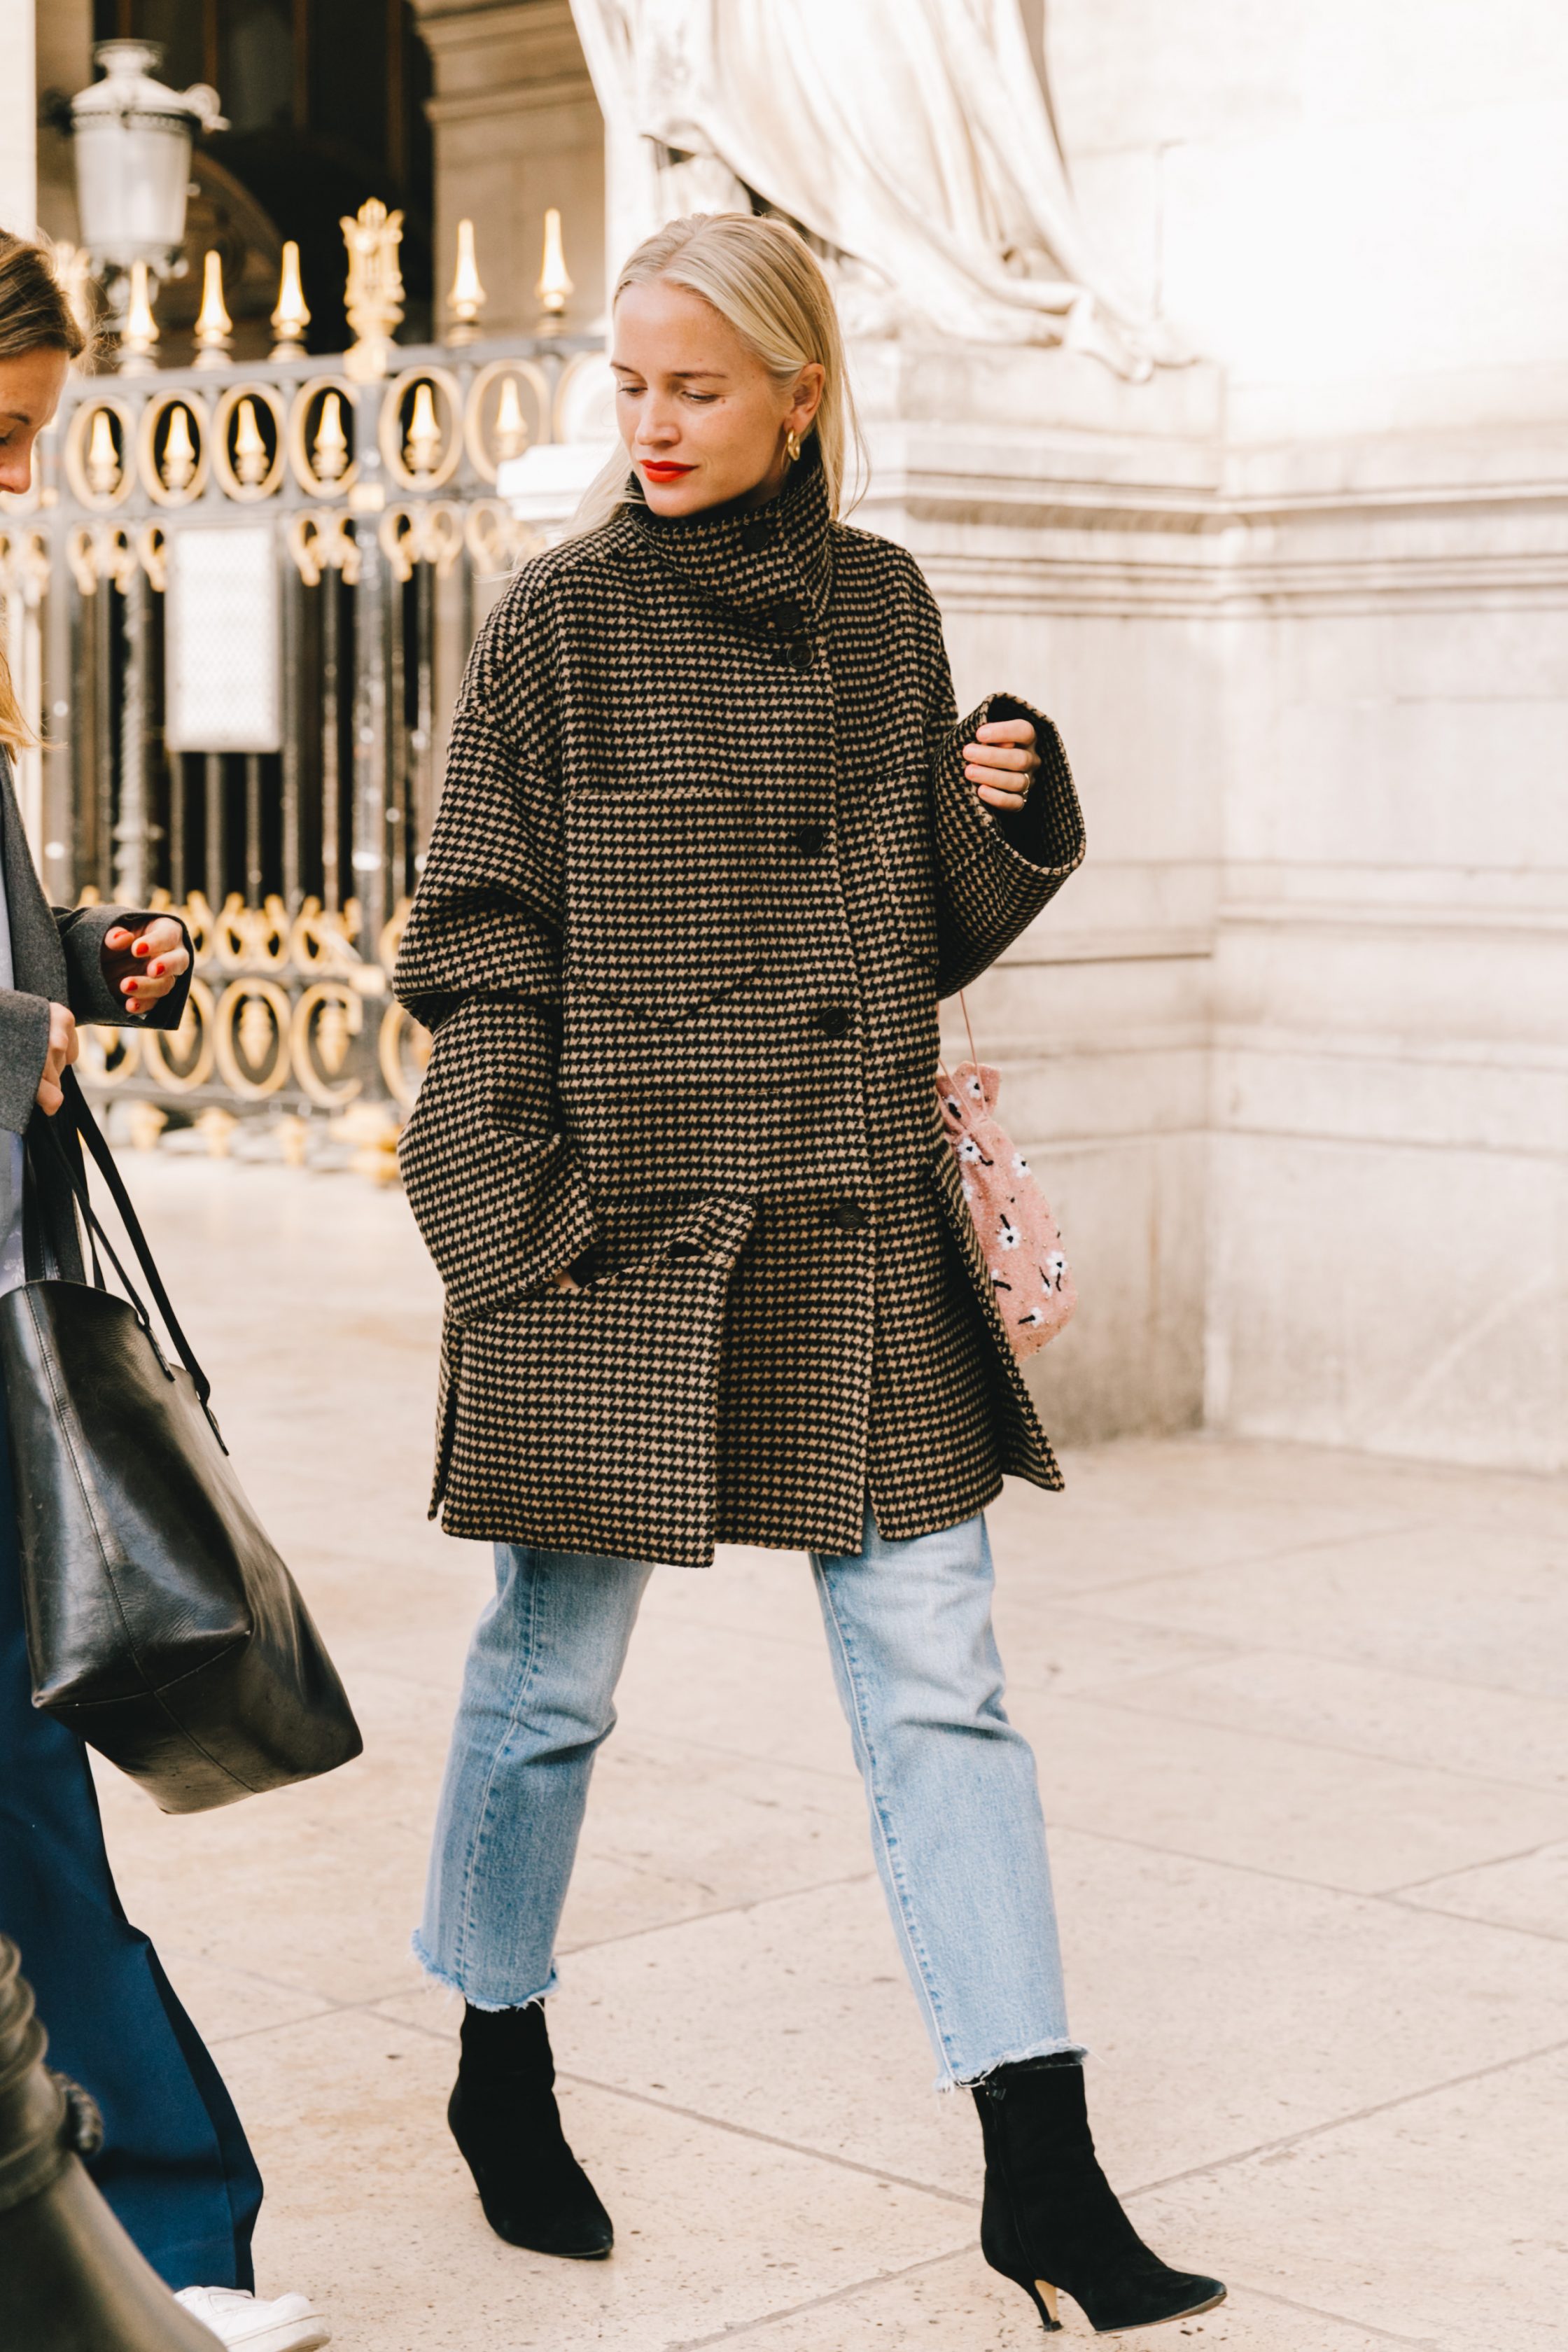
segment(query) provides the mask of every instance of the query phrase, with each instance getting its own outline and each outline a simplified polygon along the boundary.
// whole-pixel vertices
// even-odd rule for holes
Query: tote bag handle
[[[170,1339],[210,1421],[210,1382],[198,1363],[177,1318],[119,1169],[72,1068],[62,1070],[63,1111],[69,1113],[70,1124],[90,1155],[110,1192]],[[83,1172],[77,1167],[51,1119],[42,1129],[58,1160],[94,1244],[101,1246],[120,1279],[139,1320],[151,1337],[151,1318],[91,1202]]]

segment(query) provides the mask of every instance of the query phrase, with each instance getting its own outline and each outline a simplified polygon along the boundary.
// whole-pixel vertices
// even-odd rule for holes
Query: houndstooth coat
[[[965,1518],[994,1498],[1005,1471],[1055,1487],[1061,1478],[1009,1348],[936,1111],[937,1000],[979,974],[1046,904],[1084,855],[1081,814],[1056,730],[1028,705],[995,697],[957,726],[938,612],[913,559],[894,544],[830,521],[819,467],[808,460],[768,507],[669,520],[638,504],[523,568],[479,637],[454,722],[444,796],[395,973],[397,995],[436,1037],[400,1155],[408,1198],[447,1290],[434,1499],[447,1531],[560,1550],[706,1565],[716,1539],[857,1553],[868,1500],[884,1536],[907,1538]],[[963,777],[960,747],[987,718],[1032,717],[1043,765],[1023,812],[988,813]],[[576,1294],[549,1286],[569,1265],[591,1276]]]

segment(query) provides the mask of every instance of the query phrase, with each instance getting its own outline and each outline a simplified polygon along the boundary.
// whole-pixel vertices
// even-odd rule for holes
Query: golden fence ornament
[[[339,509],[305,510],[290,518],[285,543],[305,585],[318,586],[326,569],[337,570],[351,587],[358,580],[360,561],[354,520]]]
[[[412,580],[416,563],[432,564],[438,577],[447,577],[466,545],[464,509],[452,502],[435,502],[415,506],[400,506],[390,509],[382,518],[378,531],[379,542],[397,579],[404,583]]]
[[[549,439],[552,401],[551,384],[543,370],[527,359],[502,359],[489,362],[477,372],[468,390],[464,419],[465,442],[470,463],[482,481],[494,485],[500,463],[521,455],[531,445]],[[531,422],[524,411],[523,394],[533,412]]]
[[[568,299],[575,289],[565,266],[562,231],[562,217],[558,209],[550,207],[545,215],[542,274],[534,291],[540,305],[539,330],[542,332],[559,332],[562,328]]]
[[[221,256],[216,249],[209,249],[205,256],[202,303],[193,333],[197,349],[194,364],[199,369],[210,369],[226,364],[232,341],[233,323],[225,301]]]
[[[121,333],[117,362],[118,372],[124,376],[152,373],[155,364],[153,354],[161,336],[153,308],[152,278],[145,258],[132,260],[126,316]]]
[[[303,352],[305,333],[312,317],[304,298],[300,277],[299,245],[292,239],[283,244],[278,303],[269,318],[275,339],[269,357],[274,362],[294,359]]]
[[[480,331],[478,320],[488,299],[479,276],[472,219],[465,218],[458,223],[456,271],[447,303],[450,320],[446,339],[449,347],[462,347],[478,340]]]
[[[272,386],[258,379],[230,385],[221,396],[213,417],[212,464],[225,495],[236,503],[257,503],[275,496],[282,482],[286,467],[287,419],[282,399]]]
[[[289,1039],[292,1009],[288,992],[273,979],[248,975],[231,981],[218,999],[214,1016],[216,1062],[227,1089],[242,1101],[263,1102],[286,1087],[291,1071]]]
[[[339,220],[350,260],[344,309],[356,339],[343,361],[347,373],[357,382],[371,382],[386,375],[394,331],[403,317],[405,289],[398,253],[403,233],[403,214],[373,198],[361,206],[357,215]]]
[[[318,1108],[341,1110],[363,1093],[363,1080],[359,1076],[339,1080],[352,1042],[361,1034],[364,1019],[363,994],[347,981],[334,978],[313,982],[300,995],[294,1005],[290,1035],[291,1064],[300,1087]]]
[[[211,422],[205,403],[199,394],[184,390],[153,395],[143,407],[136,433],[136,466],[141,487],[157,506],[172,509],[194,504],[204,493],[209,478]]]
[[[444,488],[454,477],[463,454],[463,397],[457,377],[445,367],[415,367],[405,370],[386,388],[382,400],[378,440],[381,457],[394,483],[404,490],[428,494]]]
[[[353,461],[350,432],[353,419],[353,389],[345,380],[324,375],[311,378],[292,395],[288,429],[289,461],[296,482],[307,497],[326,500],[345,498],[358,472]]]
[[[105,513],[123,503],[134,488],[134,471],[130,460],[134,440],[134,418],[128,402],[117,395],[96,394],[75,407],[67,430],[63,461],[68,485],[79,506]]]
[[[172,1033],[149,1030],[138,1033],[143,1066],[150,1079],[162,1089],[176,1095],[189,1094],[205,1086],[211,1076],[216,1058],[215,999],[208,983],[198,975],[193,979],[184,1013],[178,1029]]]

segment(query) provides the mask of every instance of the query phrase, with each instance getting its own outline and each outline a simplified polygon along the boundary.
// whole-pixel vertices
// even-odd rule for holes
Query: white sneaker
[[[294,2293],[271,2301],[259,2301],[248,2292],[221,2288],[191,2287],[179,2292],[174,2299],[223,2344],[242,2352],[317,2352],[330,2341],[331,2330],[326,2321],[314,2312],[307,2296]]]

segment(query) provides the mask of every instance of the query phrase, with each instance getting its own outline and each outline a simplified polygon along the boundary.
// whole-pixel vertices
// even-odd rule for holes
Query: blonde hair
[[[83,352],[85,340],[46,247],[0,230],[0,362],[45,348],[61,350],[74,360]],[[16,697],[0,631],[0,742],[12,751],[32,747],[36,740]]]
[[[623,268],[615,289],[611,309],[627,288],[660,279],[700,296],[726,319],[782,388],[813,362],[824,370],[823,395],[813,425],[831,515],[837,520],[846,504],[846,469],[851,456],[855,465],[854,505],[864,486],[867,458],[847,378],[843,341],[832,292],[821,267],[802,237],[781,219],[744,213],[695,214],[669,223],[638,247]],[[627,459],[619,448],[585,493],[572,524],[573,535],[594,531],[610,520],[627,495]]]

